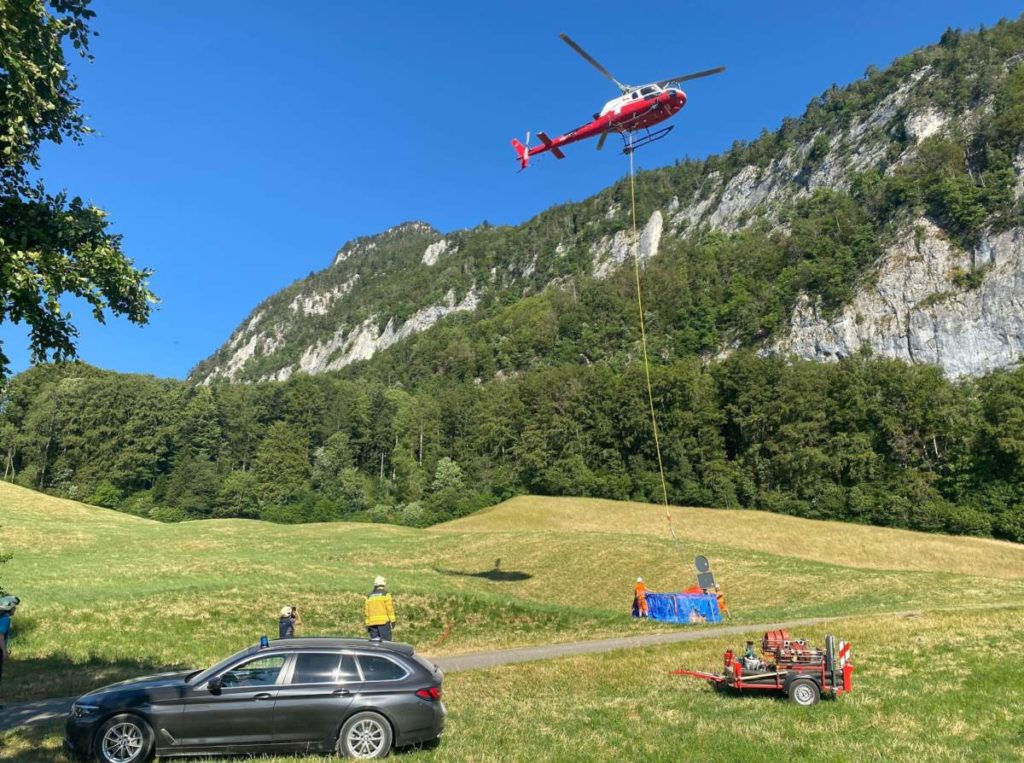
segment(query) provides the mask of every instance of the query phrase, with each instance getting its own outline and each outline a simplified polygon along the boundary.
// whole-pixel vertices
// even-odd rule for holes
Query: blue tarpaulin
[[[721,622],[722,618],[717,599],[716,594],[664,593],[647,592],[646,597],[649,613],[649,619],[657,621],[682,623],[705,622],[714,623]],[[633,616],[639,615],[634,602]]]

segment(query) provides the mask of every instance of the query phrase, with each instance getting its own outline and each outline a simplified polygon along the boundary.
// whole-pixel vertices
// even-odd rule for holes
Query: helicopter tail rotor
[[[520,142],[518,139],[513,138],[511,142],[519,160],[522,171],[527,168],[529,164],[529,149],[530,133],[527,131],[526,136],[525,144]]]

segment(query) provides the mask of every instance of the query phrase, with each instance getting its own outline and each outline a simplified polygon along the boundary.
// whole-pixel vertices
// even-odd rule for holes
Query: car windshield
[[[211,667],[195,675],[189,679],[189,683],[194,686],[200,685],[214,675],[222,671],[238,660],[257,651],[258,647],[252,646],[234,654]]]

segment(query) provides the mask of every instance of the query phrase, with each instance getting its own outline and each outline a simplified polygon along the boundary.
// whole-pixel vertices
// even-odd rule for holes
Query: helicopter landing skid
[[[663,138],[675,127],[671,125],[652,132],[647,128],[644,134],[638,137],[634,134],[622,134],[624,142],[624,147],[622,153],[627,155],[639,148],[654,142]]]

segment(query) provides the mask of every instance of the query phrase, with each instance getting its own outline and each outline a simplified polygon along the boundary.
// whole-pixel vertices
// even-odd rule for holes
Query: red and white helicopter
[[[620,89],[622,95],[608,102],[592,121],[553,139],[543,132],[536,133],[542,144],[530,148],[528,132],[525,145],[516,139],[511,140],[523,170],[528,166],[530,157],[549,150],[558,159],[564,158],[561,146],[600,135],[596,149],[601,150],[608,135],[613,132],[622,135],[625,142],[624,153],[629,153],[637,148],[664,137],[672,130],[672,125],[652,132],[649,128],[667,119],[683,108],[687,99],[686,94],[677,87],[668,87],[687,81],[724,72],[725,66],[669,78],[641,86],[624,85],[567,35],[563,33],[561,39]]]

